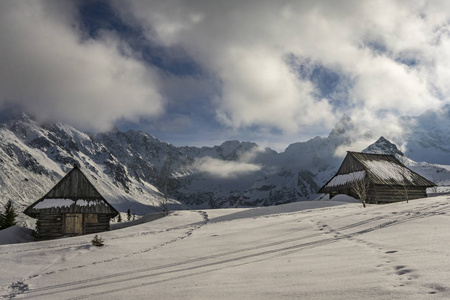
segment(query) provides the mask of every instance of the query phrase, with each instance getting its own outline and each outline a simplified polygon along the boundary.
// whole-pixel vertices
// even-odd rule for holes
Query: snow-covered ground
[[[450,196],[439,196],[430,198],[386,205],[369,205],[365,209],[358,203],[339,203],[331,201],[300,202],[283,206],[251,209],[230,209],[195,211],[175,211],[165,218],[100,234],[106,245],[99,248],[91,245],[92,235],[48,241],[0,246],[0,295],[4,298],[35,299],[343,299],[450,299]]]

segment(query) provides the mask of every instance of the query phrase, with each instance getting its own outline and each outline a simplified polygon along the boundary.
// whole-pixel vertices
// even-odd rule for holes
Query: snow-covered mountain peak
[[[382,154],[386,154],[393,155],[397,157],[405,155],[399,150],[397,146],[382,136],[377,140],[377,141],[366,148],[362,151],[363,153]]]

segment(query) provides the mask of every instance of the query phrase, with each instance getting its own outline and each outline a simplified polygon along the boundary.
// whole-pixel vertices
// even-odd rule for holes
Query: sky
[[[178,1],[86,0],[68,1],[46,0],[5,0],[0,2],[0,108],[17,106],[42,121],[58,121],[68,123],[81,130],[95,132],[108,130],[112,128],[143,130],[164,141],[177,145],[217,145],[227,140],[253,141],[280,151],[290,144],[318,136],[327,136],[344,113],[362,128],[387,136],[402,133],[397,124],[399,116],[420,114],[429,109],[437,109],[450,101],[450,2],[444,0],[368,1],[229,1]]]

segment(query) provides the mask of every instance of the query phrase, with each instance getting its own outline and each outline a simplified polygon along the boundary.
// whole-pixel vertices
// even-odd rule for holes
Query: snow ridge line
[[[197,211],[203,218],[203,222],[178,227],[174,227],[167,230],[162,230],[157,232],[163,232],[192,227],[187,231],[183,235],[159,245],[154,246],[150,248],[131,253],[120,257],[114,257],[106,260],[94,262],[87,264],[53,271],[40,274],[36,274],[28,276],[22,281],[17,281],[9,284],[8,287],[13,291],[8,295],[0,295],[0,299],[6,298],[11,299],[20,294],[22,294],[44,290],[52,288],[57,288],[57,286],[53,286],[45,287],[34,289],[29,289],[25,282],[27,280],[35,278],[39,276],[43,276],[55,274],[61,272],[82,268],[109,262],[116,260],[130,257],[136,255],[146,253],[150,251],[167,245],[186,238],[192,235],[193,231],[200,228],[208,222],[209,220],[207,213],[203,211]],[[93,281],[91,279],[80,281],[79,285],[80,284]],[[128,275],[135,272],[123,272],[123,275]],[[26,286],[26,289],[23,288],[17,289],[16,286]],[[43,247],[42,249],[48,249],[50,248]],[[117,272],[114,276],[118,276]],[[67,284],[62,284],[60,285],[64,286]],[[138,236],[138,234],[132,236]],[[107,276],[103,279],[107,279]],[[57,247],[51,247],[54,248],[59,248]],[[79,243],[74,244],[78,245]]]
[[[343,205],[339,205],[335,206],[318,208],[314,208],[301,210],[296,211],[286,212],[271,213],[258,215],[239,218],[228,220],[222,220],[216,221],[216,219],[220,219],[223,217],[218,217],[210,220],[211,223],[217,223],[233,221],[241,219],[254,218],[252,219],[266,218],[270,218],[289,215],[304,215],[302,214],[309,215],[307,214],[314,212],[316,215],[318,212],[322,213],[326,213],[330,210],[339,210],[344,209],[346,208],[341,206]],[[358,202],[353,203],[358,205]],[[260,208],[261,207],[256,207],[256,209]]]
[[[442,208],[438,211],[430,211],[427,213],[415,214],[404,217],[404,220],[393,220],[356,232],[337,237],[323,239],[316,241],[308,242],[290,246],[279,249],[269,250],[261,252],[224,260],[176,270],[160,272],[153,274],[142,275],[135,277],[118,280],[111,282],[94,284],[82,287],[75,287],[62,291],[56,291],[41,295],[43,296],[50,294],[59,293],[76,289],[93,287],[116,282],[123,282],[165,274],[196,269],[225,263],[231,261],[241,260],[252,257],[257,257],[268,254],[275,254],[275,256],[286,255],[307,248],[317,247],[351,237],[409,221],[434,215],[445,214],[444,211],[448,211],[449,207],[444,210]],[[226,255],[230,255],[252,250],[257,250],[290,242],[319,236],[326,233],[320,232],[297,238],[293,238],[257,246],[196,258],[185,261],[168,264],[139,270],[129,271],[101,277],[85,280],[44,287],[25,291],[25,294],[34,293],[47,290],[74,286],[89,282],[97,281],[134,274],[166,269],[172,267],[176,267],[209,259],[218,258]],[[381,219],[392,217],[392,215],[387,215],[384,217],[376,217],[360,222],[344,226],[335,230],[343,230],[368,224]],[[450,205],[450,204],[441,204],[428,207],[428,210]],[[3,298],[10,295],[2,295]]]

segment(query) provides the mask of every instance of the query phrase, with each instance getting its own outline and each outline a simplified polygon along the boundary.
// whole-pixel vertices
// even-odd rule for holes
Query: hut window
[[[97,223],[98,221],[97,214],[86,214],[85,221],[87,223]]]

